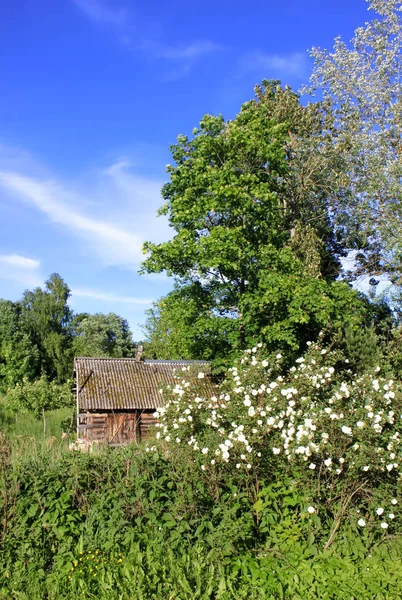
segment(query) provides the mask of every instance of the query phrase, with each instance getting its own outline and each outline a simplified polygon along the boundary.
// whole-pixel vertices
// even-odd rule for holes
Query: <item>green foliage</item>
[[[99,313],[91,315],[76,315],[73,320],[74,334],[74,354],[80,356],[109,357],[132,357],[135,353],[135,347],[132,340],[132,335],[127,321],[114,313],[110,313],[106,315]]]
[[[53,274],[45,284],[45,289],[37,288],[32,291],[24,292],[21,304],[21,326],[38,349],[40,354],[40,371],[45,373],[51,379],[56,378],[60,383],[71,375],[72,338],[70,329],[72,314],[67,302],[70,295],[70,291],[67,285],[59,275]]]
[[[24,378],[33,379],[38,372],[40,365],[40,353],[38,348],[30,338],[28,334],[21,326],[21,305],[10,301],[0,300],[0,390],[4,390],[15,385]]]
[[[227,360],[236,353],[236,344],[238,337],[238,327],[235,319],[230,319],[215,313],[213,299],[198,283],[191,286],[178,286],[165,297],[159,300],[152,308],[147,311],[147,319],[144,327],[145,339],[144,351],[147,358],[166,359],[201,359],[218,361],[223,355]]]
[[[336,174],[345,193],[331,197],[331,212],[338,226],[347,234],[349,247],[357,249],[355,276],[363,273],[378,276],[386,273],[396,284],[401,285],[402,249],[400,200],[402,195],[401,163],[402,107],[401,103],[402,43],[402,12],[399,0],[368,0],[368,6],[373,18],[357,28],[351,40],[347,43],[338,36],[331,51],[313,48],[311,54],[315,61],[311,79],[311,91],[317,91],[332,108],[335,126],[328,129],[324,126],[322,139],[324,154],[336,151],[343,154],[342,160],[343,168]]]
[[[255,99],[243,105],[235,119],[226,122],[222,117],[205,116],[191,138],[182,135],[171,149],[174,165],[169,165],[170,182],[163,187],[162,193],[165,203],[159,213],[167,216],[175,234],[172,240],[161,244],[146,243],[144,249],[148,254],[142,269],[148,272],[166,271],[176,277],[176,289],[149,311],[146,327],[146,349],[154,357],[206,358],[229,364],[239,351],[263,340],[272,350],[279,349],[290,357],[304,348],[307,340],[315,339],[321,329],[330,325],[358,327],[370,324],[368,303],[346,285],[336,280],[340,270],[339,257],[345,254],[340,231],[334,234],[328,211],[328,181],[335,174],[336,152],[327,156],[321,147],[323,126],[330,127],[333,119],[325,104],[302,106],[297,95],[273,82],[264,81],[256,90]]]
[[[6,405],[16,412],[21,411],[30,411],[37,417],[42,416],[43,412],[56,409],[65,406],[73,406],[73,398],[71,389],[72,385],[70,380],[63,384],[59,384],[54,381],[48,381],[44,374],[39,379],[32,382],[24,382],[9,390],[5,398]]]
[[[12,466],[7,457],[7,447],[3,445],[2,472],[7,481],[7,496],[3,487],[0,507],[4,521],[0,551],[0,598],[35,600],[99,599],[114,600],[133,597],[144,600],[164,598],[237,600],[291,598],[306,600],[397,598],[402,592],[399,571],[402,565],[402,546],[398,537],[386,539],[375,529],[357,530],[352,524],[344,523],[332,548],[324,551],[323,542],[331,530],[324,514],[309,515],[305,510],[311,501],[310,490],[297,488],[292,480],[272,473],[269,480],[256,485],[253,477],[210,476],[196,470],[188,450],[170,454],[169,458],[139,449],[124,449],[91,455],[70,452],[57,461],[29,459]]]
[[[13,302],[0,299],[0,391],[6,392],[19,384],[37,380],[43,375],[49,380],[62,384],[72,377],[74,355],[122,357],[133,356],[135,350],[130,330],[126,320],[115,314],[82,314],[74,315],[68,304],[70,293],[69,287],[58,274],[52,274],[43,289],[39,287],[32,291],[25,291],[20,302]]]

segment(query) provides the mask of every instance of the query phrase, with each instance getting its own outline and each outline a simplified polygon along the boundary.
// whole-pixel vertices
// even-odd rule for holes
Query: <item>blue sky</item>
[[[25,289],[40,285],[53,272],[58,272],[72,289],[71,304],[75,311],[116,312],[129,320],[136,339],[141,336],[139,326],[150,303],[169,291],[173,284],[163,276],[138,276],[143,240],[162,241],[172,235],[166,221],[155,216],[161,202],[160,187],[166,181],[165,166],[170,160],[169,147],[180,133],[190,133],[206,112],[232,117],[243,102],[253,96],[253,86],[264,78],[277,78],[297,89],[308,80],[311,64],[307,51],[312,46],[331,47],[336,34],[349,41],[354,29],[370,17],[364,0],[340,0],[329,2],[315,0],[257,1],[249,4],[235,0],[193,2],[149,0],[14,0],[0,5],[0,297],[17,300]]]

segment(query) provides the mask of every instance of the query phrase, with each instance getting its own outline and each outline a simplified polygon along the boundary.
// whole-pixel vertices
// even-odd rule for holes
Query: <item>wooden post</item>
[[[77,440],[79,437],[79,381],[78,372],[79,371],[75,370],[76,380],[76,434]]]

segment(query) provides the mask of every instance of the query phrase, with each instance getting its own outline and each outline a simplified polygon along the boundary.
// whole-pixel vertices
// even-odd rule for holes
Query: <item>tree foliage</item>
[[[135,347],[132,340],[132,335],[127,321],[114,313],[105,314],[98,313],[91,315],[85,314],[76,316],[73,321],[74,331],[74,351],[75,355],[101,357],[129,357],[135,355]]]
[[[68,304],[70,293],[69,287],[58,274],[52,274],[45,284],[44,290],[39,287],[32,291],[24,292],[21,302],[21,326],[38,349],[40,356],[40,371],[46,374],[48,378],[63,381],[71,375],[72,337],[71,324],[72,312]]]
[[[369,9],[376,13],[376,18],[356,30],[349,46],[340,37],[336,38],[332,53],[315,47],[312,51],[315,65],[311,80],[310,92],[318,90],[332,109],[335,128],[327,130],[326,145],[342,155],[344,187],[346,193],[333,199],[332,212],[339,226],[348,233],[349,246],[358,250],[357,257],[357,273],[376,275],[388,274],[396,282],[401,282],[402,257],[401,212],[402,186],[402,9],[398,0],[369,0]]]
[[[346,253],[340,229],[335,236],[329,214],[330,194],[342,193],[335,183],[339,154],[328,147],[323,139],[323,129],[332,127],[332,116],[325,104],[302,106],[297,95],[288,88],[282,89],[277,82],[266,82],[256,88],[255,99],[244,104],[235,119],[226,122],[222,117],[205,116],[191,138],[182,135],[171,149],[174,164],[167,167],[171,179],[161,190],[165,202],[159,213],[167,216],[175,234],[172,240],[161,244],[145,243],[145,250],[149,254],[143,265],[143,271],[156,272],[165,270],[176,277],[177,289],[160,303],[158,312],[150,312],[148,324],[149,343],[156,355],[184,343],[180,352],[195,358],[211,356],[222,360],[259,339],[286,352],[296,352],[323,327],[348,319],[360,326],[364,322],[366,308],[358,295],[336,279],[340,271],[340,257]]]
[[[43,287],[25,291],[20,301],[13,302],[0,299],[0,391],[6,391],[20,384],[26,384],[41,379],[59,384],[63,383],[72,377],[74,354],[117,357],[132,356],[134,352],[132,337],[127,321],[114,313],[103,315],[74,314],[69,305],[70,289],[59,275],[53,273]]]

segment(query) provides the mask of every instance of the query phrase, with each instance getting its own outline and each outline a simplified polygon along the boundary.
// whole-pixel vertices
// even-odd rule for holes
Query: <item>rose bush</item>
[[[246,351],[241,359],[228,371],[222,384],[217,386],[215,395],[207,398],[201,394],[201,387],[186,380],[186,368],[177,373],[177,384],[162,391],[166,402],[155,414],[159,421],[157,437],[168,450],[173,445],[187,445],[192,449],[195,461],[203,471],[242,471],[264,481],[270,480],[273,473],[294,477],[301,486],[310,486],[318,504],[326,502],[330,504],[335,497],[342,497],[344,509],[357,507],[356,501],[359,496],[366,506],[383,498],[377,489],[386,489],[390,499],[397,495],[397,484],[401,476],[402,385],[378,366],[371,371],[357,375],[351,370],[348,361],[340,351],[325,347],[319,342],[310,344],[306,353],[287,371],[283,370],[281,354],[267,358],[261,344]]]

